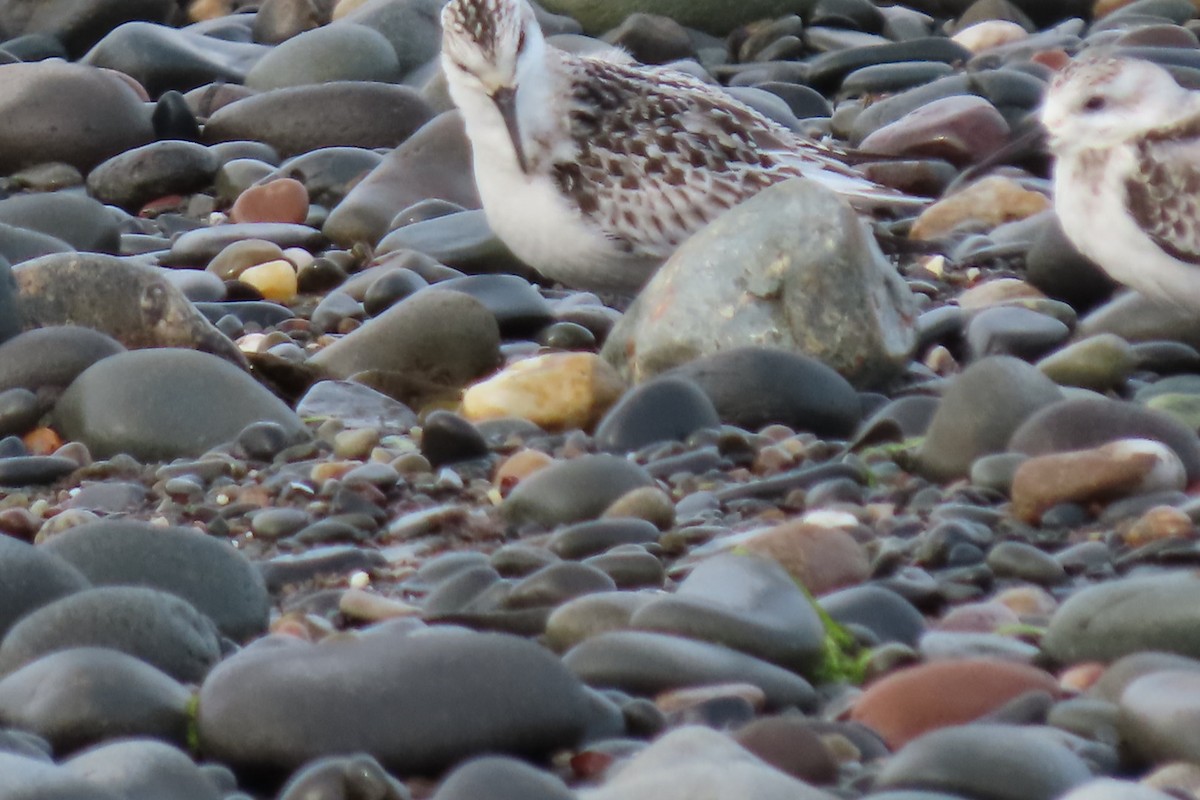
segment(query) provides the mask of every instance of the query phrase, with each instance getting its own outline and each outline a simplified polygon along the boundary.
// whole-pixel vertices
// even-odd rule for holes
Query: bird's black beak
[[[528,165],[524,151],[518,122],[516,102],[516,89],[512,87],[502,87],[491,94],[491,98],[499,111],[506,127],[513,145],[518,164],[522,172],[528,173]]]

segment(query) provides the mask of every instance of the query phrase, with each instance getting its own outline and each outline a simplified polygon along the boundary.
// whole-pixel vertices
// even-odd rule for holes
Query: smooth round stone
[[[488,445],[479,431],[473,424],[454,413],[443,410],[436,410],[429,415],[422,426],[421,451],[433,467],[484,457],[489,453]]]
[[[488,379],[470,386],[463,394],[461,408],[465,417],[476,422],[505,419],[526,420],[547,431],[590,429],[626,388],[609,364],[593,353],[551,352],[516,361]]]
[[[313,384],[296,405],[296,413],[301,419],[318,422],[330,419],[338,419],[348,428],[364,428],[373,427],[381,429],[407,431],[417,423],[416,415],[406,406],[390,397],[362,384],[346,381],[323,380]]]
[[[946,480],[966,475],[973,461],[979,457],[1004,450],[1014,431],[1039,409],[1061,400],[1061,392],[1051,381],[1027,363],[1008,356],[995,356],[980,360],[963,371],[947,389],[929,427],[927,435],[918,452],[918,470],[931,479]]]
[[[794,520],[755,532],[739,541],[740,551],[765,557],[776,562],[785,569],[791,578],[813,595],[819,595],[828,591],[864,582],[870,574],[869,560],[861,544],[845,531],[837,527],[810,523],[803,520]],[[859,483],[847,476],[823,484],[818,482],[809,491],[809,498],[817,499],[821,486],[840,483],[853,493],[853,497],[859,497]]]
[[[749,430],[756,430],[774,423],[828,437],[843,438],[850,434],[862,416],[856,393],[850,384],[833,370],[813,358],[766,347],[743,347],[694,360],[673,371],[671,375],[687,379],[698,385],[711,400],[722,422]]]
[[[120,207],[130,211],[136,211],[149,201],[171,194],[185,195],[204,188],[211,184],[219,166],[218,158],[206,147],[193,142],[168,140],[156,142],[126,151],[99,164],[88,175],[87,184],[90,194],[102,202]]]
[[[435,773],[476,754],[503,753],[536,756],[576,744],[587,722],[587,696],[582,686],[544,648],[518,637],[447,630],[431,630],[408,633],[385,629],[368,633],[331,638],[317,645],[271,639],[226,659],[201,686],[197,724],[202,753],[234,766],[293,769],[311,758],[348,752],[367,752],[396,774]]]
[[[930,662],[893,673],[870,685],[856,703],[851,718],[877,731],[892,748],[899,748],[930,731],[968,723],[995,711],[1025,693],[1037,691],[1058,695],[1058,687],[1052,675],[1033,667],[995,659],[960,659]]]
[[[0,486],[21,486],[52,483],[76,470],[81,464],[69,458],[54,456],[15,456],[0,459]]]
[[[599,788],[580,790],[580,800],[685,800],[697,797],[729,798],[772,798],[795,800],[833,800],[833,796],[773,767],[723,733],[701,725],[690,725],[672,730],[636,755]]]
[[[1120,727],[1123,742],[1128,744],[1140,759],[1149,763],[1164,763],[1172,761],[1194,761],[1200,749],[1200,737],[1196,736],[1198,714],[1200,716],[1200,674],[1190,671],[1165,670],[1144,675],[1131,682],[1120,696]]]
[[[1086,763],[1060,742],[1052,731],[1006,725],[976,724],[935,731],[913,741],[889,759],[874,784],[879,788],[920,788],[994,800],[1054,800],[1074,788],[1092,779]]]
[[[261,160],[246,158],[235,158],[222,162],[215,175],[213,181],[215,196],[219,204],[224,205],[234,202],[241,193],[263,180],[275,172],[275,167]],[[218,146],[214,145],[209,150],[213,150]]]
[[[85,56],[84,62],[96,67],[118,71],[130,76],[153,97],[170,90],[184,92],[209,84],[242,84],[250,67],[269,50],[263,45],[247,41],[206,35],[196,30],[141,22],[130,22],[115,28],[101,39]]]
[[[361,25],[343,23],[318,27],[299,34],[273,48],[251,68],[246,76],[245,85],[260,91],[336,81],[364,81],[395,82],[400,76],[397,54],[387,39],[377,31]]]
[[[641,631],[609,631],[588,638],[563,655],[563,663],[584,681],[595,687],[615,688],[635,694],[652,695],[669,690],[734,682],[750,683],[762,689],[770,708],[794,707],[811,708],[817,698],[810,684],[795,673],[759,659],[716,644],[658,633]]]
[[[178,91],[168,90],[157,100],[152,116],[152,122],[157,138],[161,140],[175,140],[198,141],[201,134],[199,125],[186,100]]]
[[[1200,640],[1189,612],[1200,596],[1200,579],[1185,571],[1166,574],[1120,579],[1085,588],[1071,595],[1052,616],[1042,643],[1047,654],[1057,662],[1071,664],[1087,661],[1113,661],[1125,655],[1147,650],[1157,650],[1195,657],[1200,655]]]
[[[686,27],[692,27],[720,37],[746,23],[785,15],[795,11],[794,4],[777,0],[757,0],[733,7],[725,3],[706,0],[699,2],[684,2],[680,0],[618,0],[602,4],[591,3],[586,0],[550,0],[542,5],[546,10],[571,17],[581,24],[585,33],[596,35],[616,27],[628,16],[635,13],[652,13],[671,18]]]
[[[148,586],[179,595],[213,620],[222,634],[236,641],[244,641],[266,631],[270,603],[260,574],[247,558],[224,541],[191,528],[158,526],[134,520],[111,520],[81,524],[54,536],[39,547],[73,565],[96,586],[122,584]]]
[[[0,751],[0,790],[8,796],[16,798],[46,798],[54,800],[127,800],[128,796],[106,791],[43,759],[32,758]]]
[[[815,726],[810,727],[804,720],[791,716],[777,716],[756,719],[738,730],[734,736],[737,742],[771,765],[799,779],[814,784],[823,785],[836,783],[838,766],[833,748],[825,744]]]
[[[1032,456],[1092,448],[1115,440],[1143,438],[1157,440],[1174,450],[1186,469],[1189,481],[1200,478],[1200,437],[1167,414],[1130,403],[1095,397],[1086,397],[1063,400],[1040,409],[1013,431],[1006,449]]]
[[[175,239],[169,252],[163,258],[162,263],[175,266],[205,267],[231,244],[246,240],[263,240],[273,243],[282,249],[296,247],[310,251],[318,250],[326,244],[324,237],[319,231],[305,225],[266,222],[258,223],[245,222],[196,229],[185,232]]]
[[[94,785],[131,798],[150,797],[170,797],[174,800],[222,800],[222,793],[205,772],[182,750],[152,739],[135,739],[99,745],[76,755],[62,764],[66,771],[82,778]]]
[[[487,756],[471,761],[457,768],[448,775],[430,800],[573,800],[577,796],[557,777],[516,759],[492,756]]]
[[[236,222],[270,222],[299,224],[305,221],[309,208],[308,192],[304,184],[292,178],[277,178],[254,186],[250,186],[238,194],[236,200],[230,210],[230,218]]]
[[[411,796],[405,787],[389,775],[375,759],[364,754],[345,756],[333,756],[318,759],[306,765],[290,778],[278,794],[279,800],[312,800],[316,798],[373,798],[377,800],[409,800]]]
[[[938,62],[914,61],[905,63],[876,64],[856,69],[844,78],[839,89],[839,94],[844,97],[855,97],[867,94],[889,94],[906,90],[955,73],[951,65]],[[881,152],[876,149],[869,152]]]
[[[1131,345],[1119,337],[1112,334],[1099,334],[1071,344],[1055,352],[1038,362],[1037,367],[1059,385],[1076,386],[1102,392],[1121,385],[1137,365],[1137,357]]]
[[[908,41],[848,48],[823,54],[809,61],[809,84],[819,89],[835,85],[846,75],[856,69],[874,64],[901,63],[912,61],[940,61],[948,63],[964,62],[970,58],[970,53],[955,42],[941,37],[928,37]]]
[[[597,426],[595,437],[599,448],[612,452],[630,452],[653,443],[667,441],[682,441],[698,430],[719,428],[721,422],[711,399],[694,383],[681,377],[663,376],[640,385],[625,394],[617,404],[611,408]]]
[[[170,348],[127,352],[99,361],[75,379],[56,407],[55,417],[66,437],[83,442],[94,456],[103,458],[122,452],[147,461],[199,455],[212,447],[231,441],[248,425],[265,419],[281,425],[297,441],[308,435],[297,415],[245,372],[220,359],[204,353]]]
[[[464,292],[478,300],[495,315],[502,334],[505,338],[522,335],[538,330],[553,319],[550,307],[535,287],[524,279],[514,275],[473,275],[437,282],[436,287],[440,289]]]
[[[411,374],[443,385],[460,386],[492,369],[499,360],[499,331],[495,319],[480,302],[460,292],[427,291],[413,295],[324,349],[309,360],[310,364],[334,377],[343,379],[363,370],[385,370]]]
[[[992,355],[1013,355],[1019,357],[1031,357],[1041,355],[1065,341],[1070,334],[1070,329],[1062,322],[1049,316],[1022,307],[993,307],[981,311],[974,315],[968,324],[966,334],[968,345],[976,359]]]
[[[910,228],[910,238],[927,241],[938,240],[953,234],[961,228],[971,230],[979,228],[994,229],[1003,224],[1016,222],[1043,213],[1049,206],[1049,200],[1040,192],[1026,188],[1016,181],[1003,176],[994,175],[982,179],[938,201],[924,210]]]
[[[695,359],[718,357],[750,345],[768,345],[824,363],[860,388],[885,385],[903,371],[916,342],[916,308],[910,289],[880,253],[853,210],[831,190],[812,181],[787,181],[768,188],[720,217],[680,247],[652,277],[611,333],[601,353],[635,383]],[[812,223],[796,227],[787,221],[802,218]],[[716,306],[727,310],[715,316],[710,311]]]
[[[41,415],[41,403],[33,392],[24,388],[0,389],[0,437],[24,434],[36,424]]]
[[[138,20],[160,23],[169,23],[178,9],[168,0],[141,0],[131,3],[101,0],[97,2],[60,2],[47,6],[17,2],[5,4],[0,10],[0,25],[9,41],[5,43],[6,50],[17,39],[52,38],[76,57],[98,40],[109,30],[127,21]],[[38,50],[31,41],[24,46],[34,49],[17,53],[23,58],[37,55]],[[66,57],[66,53],[47,51],[41,57]]]
[[[205,141],[209,143],[233,140],[252,139],[265,142],[286,157],[326,147],[336,146],[392,148],[400,144],[434,116],[432,110],[416,91],[410,88],[381,83],[346,81],[275,89],[251,96],[222,107],[209,117],[204,129]]]
[[[85,172],[108,157],[153,140],[152,124],[140,98],[127,82],[111,74],[91,67],[54,61],[0,65],[0,114],[8,121],[0,135],[0,174],[9,174],[24,167],[51,161],[66,162]]]
[[[695,48],[687,30],[674,20],[659,15],[635,13],[625,19],[620,26],[605,34],[605,41],[631,54],[641,64],[665,64],[673,61],[696,57]]]
[[[513,525],[532,524],[548,527],[596,518],[612,503],[628,492],[646,486],[654,486],[654,480],[643,468],[623,458],[609,455],[586,455],[546,466],[521,481],[501,505],[501,514]]]
[[[1051,585],[1063,582],[1067,577],[1065,569],[1054,557],[1040,549],[1028,544],[1010,541],[998,544],[988,552],[987,564],[998,577],[1008,577],[1027,581],[1041,585]]]
[[[555,651],[563,652],[591,637],[610,631],[617,631],[629,628],[632,615],[654,598],[647,593],[621,592],[601,592],[577,597],[556,608],[547,620],[544,633],[546,641]]]
[[[0,200],[0,222],[54,237],[79,250],[106,253],[116,253],[120,245],[120,229],[117,217],[95,199],[64,191],[16,195]]]
[[[821,659],[825,637],[824,626],[808,597],[776,562],[757,556],[723,554],[702,561],[679,586],[674,594],[657,599],[635,613],[631,621],[634,628],[673,634],[720,644],[797,672],[811,671]]]
[[[895,156],[941,158],[955,164],[967,164],[982,160],[1008,143],[1010,131],[1008,123],[989,101],[974,95],[959,95],[936,100],[871,133],[859,145],[864,151]]]
[[[4,260],[6,272],[9,264],[18,264],[24,261],[55,253],[71,252],[74,248],[66,242],[58,238],[25,228],[0,222],[0,259]],[[19,330],[20,318],[15,309],[10,307],[7,318],[9,331]]]
[[[616,584],[608,575],[596,568],[582,563],[564,561],[547,565],[513,585],[504,603],[507,609],[520,609],[557,606],[578,596],[616,590]]]
[[[437,198],[455,203],[464,208],[480,208],[480,202],[473,178],[470,146],[464,131],[461,116],[456,110],[438,115],[385,157],[379,165],[357,183],[330,214],[323,229],[329,239],[349,247],[358,241],[377,242],[388,232],[395,217],[405,209],[430,198]]]
[[[1195,347],[1200,347],[1200,323],[1195,314],[1181,304],[1162,303],[1133,292],[1125,292],[1091,312],[1080,321],[1077,332],[1081,336],[1089,336],[1101,333],[1113,333],[1131,343],[1166,340],[1179,342]]]
[[[599,569],[611,578],[618,588],[636,588],[641,587],[662,588],[666,578],[666,571],[661,561],[655,556],[643,549],[634,545],[625,545],[603,554],[587,558],[583,561],[585,565]]]
[[[844,589],[819,597],[819,605],[834,621],[842,625],[855,625],[867,628],[882,642],[896,642],[914,647],[925,629],[925,618],[910,602],[895,592],[882,587],[868,584]]]
[[[89,588],[90,583],[77,569],[61,559],[36,548],[25,542],[7,535],[0,535],[0,640],[17,621],[31,612],[69,594]]]
[[[220,649],[214,624],[184,600],[175,595],[144,587],[112,586],[84,590],[59,599],[24,617],[13,626],[0,644],[0,673],[9,673],[48,653],[75,647],[109,647],[139,658],[181,681],[198,681],[220,658]]]
[[[378,316],[388,308],[429,285],[427,281],[415,272],[408,269],[396,268],[389,269],[371,282],[363,296],[363,307],[369,316]]]
[[[939,402],[938,398],[922,396],[911,396],[892,400],[865,420],[857,427],[852,440],[855,446],[859,446],[889,441],[900,442],[910,438],[924,436],[938,407]]]
[[[604,552],[618,546],[628,544],[649,544],[658,542],[659,532],[656,526],[642,519],[627,519],[614,518],[579,523],[565,527],[555,532],[546,544],[547,549],[563,559],[581,559]]]

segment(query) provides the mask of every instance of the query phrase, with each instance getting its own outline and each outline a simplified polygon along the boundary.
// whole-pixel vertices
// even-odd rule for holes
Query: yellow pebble
[[[239,280],[257,289],[266,299],[285,302],[294,298],[297,292],[297,277],[295,269],[289,261],[282,259],[277,259],[248,268],[241,273]]]

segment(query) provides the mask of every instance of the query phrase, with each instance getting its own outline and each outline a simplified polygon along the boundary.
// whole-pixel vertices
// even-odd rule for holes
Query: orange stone
[[[991,659],[963,659],[930,662],[891,674],[869,686],[855,705],[850,717],[878,732],[892,749],[898,749],[913,739],[929,731],[970,722],[994,711],[1020,695],[1033,691],[1043,691],[1057,697],[1062,693],[1053,675],[1030,666]]]
[[[26,447],[32,455],[48,455],[54,453],[64,442],[57,432],[47,427],[40,427],[31,431],[24,436],[23,441]]]
[[[249,187],[240,194],[230,211],[230,219],[235,222],[262,222],[303,223],[308,216],[309,198],[305,186],[298,181],[290,178],[280,178],[269,182]]]
[[[555,459],[541,451],[527,449],[516,452],[498,466],[492,485],[505,497],[519,482],[535,472],[553,463]]]

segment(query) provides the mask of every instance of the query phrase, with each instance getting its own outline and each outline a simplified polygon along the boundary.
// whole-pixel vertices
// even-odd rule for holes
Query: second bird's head
[[[524,0],[451,0],[442,11],[442,66],[451,85],[483,94],[490,99],[502,117],[512,140],[520,168],[528,172],[517,116],[517,90],[523,81],[535,77],[543,58],[545,43],[532,9]]]

